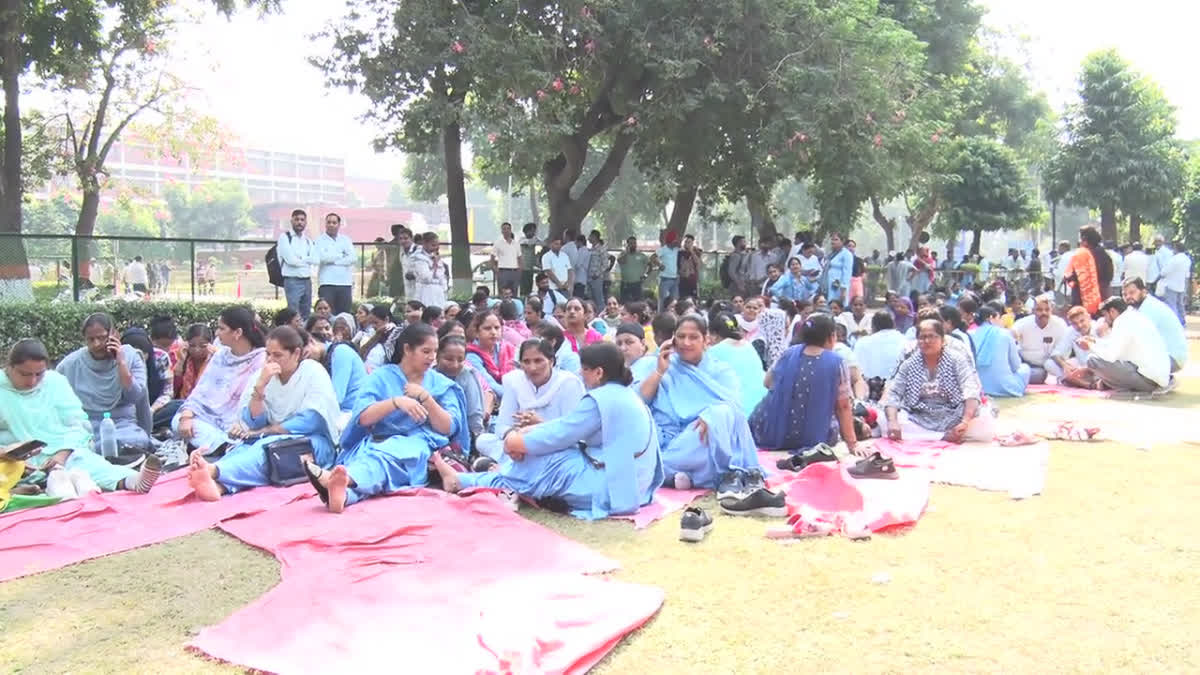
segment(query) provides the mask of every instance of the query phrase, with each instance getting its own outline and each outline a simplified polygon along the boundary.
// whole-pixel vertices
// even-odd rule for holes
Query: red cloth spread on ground
[[[1089,399],[1093,398],[1102,399],[1112,398],[1112,391],[1084,389],[1062,385],[1036,384],[1029,384],[1026,390],[1026,394],[1050,394],[1073,398],[1080,398]]]
[[[226,497],[216,502],[202,502],[192,495],[183,470],[161,478],[149,494],[124,491],[96,494],[46,507],[15,512],[0,516],[0,581],[51,570],[90,559],[140,547],[205,530],[228,518],[260,512],[290,502],[313,490],[306,484],[285,488],[261,488]]]
[[[659,488],[655,493],[653,501],[648,505],[641,507],[635,515],[611,516],[617,519],[629,520],[633,522],[635,529],[642,529],[659,520],[683,509],[699,498],[709,493],[708,489],[695,489],[681,490],[669,488]]]
[[[662,590],[583,575],[616,569],[616,562],[515,514],[488,492],[461,497],[429,490],[417,490],[363,501],[338,514],[329,514],[314,496],[247,518],[222,523],[221,528],[247,543],[273,553],[282,562],[283,582],[217,626],[203,629],[191,645],[211,656],[254,669],[282,673],[350,672],[581,673],[595,664],[626,634],[646,622],[662,606]]]
[[[886,457],[891,458],[902,476],[908,473],[922,473],[932,482],[971,487],[983,490],[1008,492],[1011,497],[1018,499],[1031,497],[1043,491],[1048,464],[1049,446],[1045,441],[1023,446],[1001,446],[998,442],[954,444],[944,441],[894,441],[887,439],[876,439],[873,443],[874,449]]]
[[[930,486],[928,478],[922,474],[915,473],[908,475],[902,472],[896,480],[877,480],[855,479],[846,472],[846,467],[834,461],[812,464],[800,472],[776,472],[767,480],[770,488],[785,490],[789,514],[800,518],[805,523],[821,526],[853,538],[895,527],[913,524],[920,518],[929,500]]]

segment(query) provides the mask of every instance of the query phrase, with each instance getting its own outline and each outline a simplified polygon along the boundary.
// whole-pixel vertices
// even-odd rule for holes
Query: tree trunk
[[[746,202],[747,207],[750,217],[752,231],[758,235],[758,242],[764,239],[777,237],[778,233],[766,203],[762,202],[755,198],[747,197]]]
[[[1101,207],[1101,235],[1103,240],[1111,240],[1115,241],[1117,237],[1116,220],[1116,210],[1115,206],[1109,205]]]
[[[870,200],[872,207],[872,213],[875,220],[884,231],[886,239],[886,248],[890,252],[895,250],[895,240],[896,220],[893,218],[889,219],[882,213],[880,201],[877,197],[872,196]]]
[[[693,209],[698,190],[694,187],[679,187],[673,201],[673,208],[667,226],[667,231],[677,232],[681,241],[684,234]]]
[[[926,202],[915,214],[910,214],[907,219],[911,229],[911,235],[907,250],[916,250],[921,244],[921,236],[937,214],[938,212],[938,200],[935,198],[930,198]]]
[[[540,225],[540,216],[536,188],[534,184],[529,185],[528,192],[532,222]]]
[[[577,197],[571,197],[571,191],[579,177],[588,152],[589,140],[585,138],[573,137],[563,140],[569,149],[543,165],[543,181],[547,194],[549,206],[549,232],[551,238],[560,237],[565,230],[573,230],[578,233],[586,216],[616,179],[635,138],[633,133],[619,131],[614,138],[601,168]]]
[[[18,0],[4,0],[0,6],[0,74],[5,94],[3,163],[0,184],[0,232],[20,233],[22,222],[22,152],[23,144],[19,103],[20,89],[19,80],[23,63],[22,47],[20,42],[23,31],[22,2]],[[0,239],[0,298],[14,300],[33,300],[28,262],[23,240],[19,237]]]
[[[1141,242],[1141,237],[1140,227],[1141,225],[1141,218],[1139,214],[1135,213],[1129,213],[1129,225],[1130,229],[1129,234],[1129,242]]]
[[[979,254],[981,243],[981,239],[982,229],[974,229],[973,232],[970,254],[974,256]]]
[[[464,293],[469,291],[472,284],[467,202],[461,148],[461,130],[458,123],[450,123],[443,128],[443,153],[446,175],[446,183],[448,210],[450,222],[452,291],[456,293]]]

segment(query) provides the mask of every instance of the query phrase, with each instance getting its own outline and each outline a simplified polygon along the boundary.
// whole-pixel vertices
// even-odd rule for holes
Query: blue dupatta
[[[350,450],[372,436],[413,436],[422,438],[433,448],[443,447],[456,440],[462,448],[470,448],[470,433],[466,415],[467,406],[464,392],[455,382],[432,368],[426,371],[421,386],[433,396],[444,409],[457,412],[450,438],[433,430],[428,421],[418,423],[403,411],[394,410],[369,428],[358,423],[362,413],[373,404],[402,394],[408,379],[398,365],[388,364],[373,371],[366,379],[354,404],[350,420],[341,437],[342,450]]]
[[[1001,339],[1001,329],[989,323],[986,323],[976,328],[973,338],[975,351],[975,364],[977,369],[989,367],[993,362],[997,353],[996,342]]]
[[[605,482],[608,505],[607,512],[593,507],[593,517],[606,517],[610,514],[624,515],[631,514],[652,501],[655,490],[662,484],[664,477],[658,433],[651,415],[638,393],[619,385],[605,385],[591,390],[587,395],[595,400],[600,413]],[[648,481],[643,481],[643,473],[650,473]],[[645,490],[640,489],[643,482],[647,482]]]
[[[678,354],[672,354],[667,372],[662,378],[656,395],[650,405],[656,422],[666,438],[672,438],[688,425],[694,422],[707,407],[718,403],[726,403],[742,415],[742,402],[739,381],[733,369],[725,363],[705,355],[698,365],[691,365],[681,360]]]

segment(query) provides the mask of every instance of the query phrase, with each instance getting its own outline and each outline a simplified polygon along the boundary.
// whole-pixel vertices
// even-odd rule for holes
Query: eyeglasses
[[[931,334],[921,334],[916,337],[920,341],[933,341],[941,338],[941,336],[935,333]]]

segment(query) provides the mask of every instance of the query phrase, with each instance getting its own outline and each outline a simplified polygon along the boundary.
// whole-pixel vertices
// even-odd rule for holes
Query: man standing
[[[1014,324],[1012,330],[1018,346],[1021,361],[1029,365],[1031,369],[1030,384],[1045,384],[1047,372],[1046,363],[1049,359],[1054,347],[1069,332],[1065,320],[1053,315],[1053,303],[1047,296],[1040,296],[1035,303],[1033,315],[1023,317]]]
[[[598,230],[592,230],[589,235],[590,248],[587,271],[587,297],[592,300],[597,308],[603,308],[605,304],[604,281],[606,274],[611,267],[611,262],[604,247],[604,243]]]
[[[554,288],[565,294],[570,294],[574,280],[571,259],[565,251],[561,239],[555,238],[550,241],[550,248],[542,255],[541,268],[547,275]]]
[[[1066,305],[1070,298],[1070,294],[1065,284],[1066,270],[1072,257],[1071,253],[1071,244],[1066,240],[1061,240],[1058,245],[1058,255],[1055,267],[1053,273],[1054,291],[1056,300],[1061,304]]]
[[[402,224],[392,224],[391,231],[393,236],[392,247],[387,250],[390,258],[387,276],[389,294],[397,301],[413,297],[415,286],[415,276],[406,270],[413,255],[419,247],[414,243],[412,231]]]
[[[588,247],[587,240],[581,232],[575,239],[573,252],[569,251],[565,245],[563,250],[567,252],[568,257],[572,260],[573,282],[573,296],[582,299],[587,299],[587,291],[588,273],[591,256],[591,252]]]
[[[422,246],[411,257],[409,263],[410,273],[414,278],[414,296],[409,297],[429,307],[445,307],[448,284],[446,270],[440,258],[438,235],[433,232],[427,232],[422,237]]]
[[[656,260],[660,270],[659,281],[659,292],[658,311],[662,312],[669,298],[679,298],[679,255],[678,234],[673,231],[667,231],[664,238],[665,247],[655,254],[652,259]]]
[[[1122,289],[1122,296],[1128,306],[1136,309],[1150,319],[1166,346],[1171,362],[1171,373],[1177,372],[1183,368],[1188,359],[1188,348],[1185,332],[1173,309],[1150,293],[1141,278],[1132,278],[1125,282]]]
[[[1191,275],[1192,260],[1185,251],[1180,241],[1175,241],[1172,245],[1175,251],[1164,267],[1160,281],[1164,289],[1160,294],[1167,306],[1174,311],[1181,325],[1186,323],[1186,310],[1188,281]]]
[[[1124,276],[1121,282],[1126,283],[1133,279],[1139,279],[1148,284],[1147,274],[1148,275],[1150,263],[1150,258],[1143,250],[1142,242],[1133,242],[1128,253],[1124,256]]]
[[[618,262],[621,279],[620,294],[621,303],[625,303],[642,300],[643,283],[647,276],[649,259],[646,255],[638,250],[636,237],[631,236],[627,239],[625,251],[618,257]]]
[[[277,243],[277,252],[284,281],[284,291],[288,309],[296,311],[305,322],[312,311],[311,266],[316,263],[313,244],[305,234],[307,223],[307,213],[300,209],[295,209],[291,216],[291,231],[287,231],[281,235]]]
[[[1110,284],[1110,295],[1120,295],[1124,273],[1124,260],[1114,241],[1109,241],[1104,243],[1106,252],[1112,262],[1113,272],[1112,278]]]
[[[679,255],[679,298],[696,298],[698,289],[700,268],[700,258],[701,252],[699,248],[694,246],[695,239],[693,235],[689,234],[684,236],[683,245]]]
[[[745,295],[749,286],[748,272],[751,252],[747,250],[744,236],[737,235],[732,238],[733,250],[727,258],[726,266],[728,281],[727,290],[736,295]]]
[[[537,224],[532,222],[527,222],[523,227],[523,237],[520,241],[521,260],[520,261],[521,275],[520,292],[523,297],[527,297],[533,291],[535,272],[539,269],[536,250],[540,243],[537,238]]]
[[[747,293],[759,294],[768,275],[768,267],[775,263],[775,256],[771,249],[772,242],[765,238],[759,241],[759,248],[749,255],[748,270],[748,284]]]
[[[148,274],[142,258],[140,255],[134,258],[127,267],[125,271],[125,277],[131,288],[134,293],[145,294],[149,294],[148,279]]]
[[[1107,389],[1148,393],[1168,385],[1170,380],[1170,363],[1165,344],[1149,319],[1138,311],[1129,308],[1121,297],[1110,297],[1101,306],[1099,311],[1112,328],[1107,337],[1098,339],[1087,337],[1081,338],[1090,351],[1086,365]]]
[[[355,257],[353,245],[348,236],[339,233],[342,221],[337,213],[329,213],[325,218],[325,232],[314,242],[319,265],[318,276],[318,296],[330,304],[333,314],[348,313],[352,312],[352,267],[355,261]]]
[[[1155,250],[1151,258],[1147,280],[1157,295],[1161,298],[1165,292],[1165,286],[1161,283],[1161,279],[1174,252],[1161,234],[1154,237]]]
[[[497,280],[498,288],[508,287],[515,293],[519,283],[521,274],[520,263],[521,246],[516,242],[511,223],[505,221],[501,226],[501,238],[494,243],[492,255],[492,263],[497,272]]]

